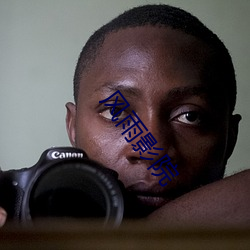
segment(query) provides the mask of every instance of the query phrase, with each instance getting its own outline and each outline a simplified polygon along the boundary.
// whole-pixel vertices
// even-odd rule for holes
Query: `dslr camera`
[[[118,179],[118,174],[114,171],[105,167],[94,161],[87,158],[86,153],[80,149],[69,147],[54,147],[43,152],[38,162],[32,167],[18,170],[0,171],[0,206],[4,208],[8,214],[8,219],[24,223],[32,223],[36,218],[47,217],[99,218],[102,218],[104,225],[119,226],[123,218],[124,212],[125,188]]]

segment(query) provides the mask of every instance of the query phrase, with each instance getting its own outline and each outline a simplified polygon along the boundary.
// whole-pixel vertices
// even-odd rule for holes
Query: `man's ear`
[[[69,139],[73,147],[75,147],[75,130],[76,112],[76,107],[74,103],[68,102],[66,105],[67,110],[66,119],[66,126]]]
[[[236,115],[232,115],[230,119],[229,129],[228,142],[226,156],[226,160],[228,160],[231,155],[233,151],[237,141],[238,133],[239,123],[241,119],[241,115],[237,114]]]

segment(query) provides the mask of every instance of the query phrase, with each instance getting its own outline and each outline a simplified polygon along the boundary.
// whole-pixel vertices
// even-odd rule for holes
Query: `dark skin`
[[[205,189],[201,196],[206,194],[206,186],[210,187],[209,183],[220,183],[223,176],[226,163],[232,152],[236,142],[240,115],[230,115],[227,98],[223,94],[220,100],[215,99],[211,93],[216,90],[216,84],[203,76],[209,61],[213,61],[211,50],[205,43],[185,33],[168,28],[148,27],[129,28],[107,35],[102,48],[93,64],[85,71],[81,80],[77,105],[67,102],[67,127],[70,140],[73,146],[83,149],[89,157],[119,173],[119,178],[124,184],[127,190],[136,196],[135,210],[138,205],[144,207],[141,211],[147,215],[153,211],[150,218],[162,220],[171,218],[171,208],[175,211],[179,199],[181,206],[185,203],[185,199],[191,202],[189,207],[196,202],[195,192]],[[99,102],[113,94],[116,90],[120,90],[131,106],[120,115],[119,120],[123,119],[134,110],[158,142],[156,146],[165,149],[151,161],[140,159],[139,153],[133,150],[131,144],[126,142],[121,127],[115,127],[115,122],[111,121],[112,116],[109,109]],[[165,154],[169,155],[173,164],[177,164],[179,175],[175,177],[163,188],[159,183],[159,177],[153,176],[147,168]],[[194,203],[192,203],[192,193],[194,193]],[[249,171],[245,178],[249,179]],[[191,197],[184,198],[191,193]],[[140,139],[138,137],[133,143]]]

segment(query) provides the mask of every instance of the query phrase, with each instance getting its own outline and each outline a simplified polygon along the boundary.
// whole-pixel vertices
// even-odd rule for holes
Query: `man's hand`
[[[231,226],[250,226],[250,169],[205,186],[188,193],[165,205],[159,209],[150,214],[148,218],[151,222],[155,222],[161,224],[177,226],[187,225],[192,226],[194,225],[199,226],[220,226],[224,227]]]
[[[4,209],[0,207],[0,227],[2,227],[4,225],[7,218],[7,214],[5,210]]]

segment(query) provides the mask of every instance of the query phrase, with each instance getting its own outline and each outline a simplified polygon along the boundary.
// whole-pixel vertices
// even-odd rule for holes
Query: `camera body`
[[[111,224],[118,227],[123,218],[124,208],[124,200],[123,198],[124,188],[122,184],[118,179],[118,174],[114,171],[105,167],[94,161],[87,158],[86,153],[80,149],[69,147],[54,147],[44,151],[39,160],[34,166],[18,170],[0,171],[0,206],[4,208],[8,214],[8,219],[17,221],[23,223],[28,223],[39,217],[72,217],[76,218],[95,217],[99,217],[104,218],[104,224]]]

